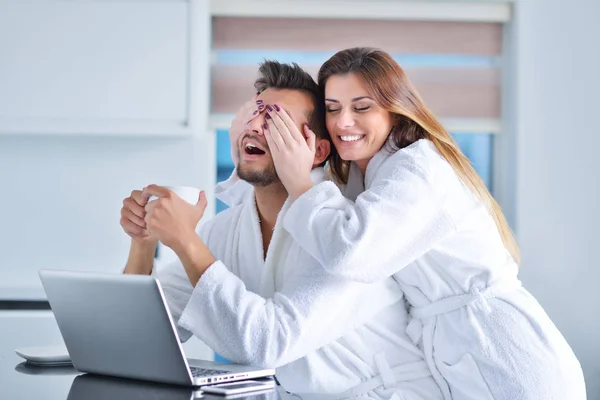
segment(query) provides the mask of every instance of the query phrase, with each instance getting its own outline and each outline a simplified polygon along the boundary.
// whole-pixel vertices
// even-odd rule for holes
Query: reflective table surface
[[[169,400],[191,400],[197,398],[201,398],[213,400],[220,399],[274,400],[280,398],[276,389],[265,392],[248,393],[234,397],[200,393],[197,389],[158,384],[148,382],[108,377],[80,373],[71,366],[64,366],[42,367],[31,365],[15,354],[14,350],[6,348],[0,344],[0,400],[25,400],[29,399],[60,400],[136,399]]]

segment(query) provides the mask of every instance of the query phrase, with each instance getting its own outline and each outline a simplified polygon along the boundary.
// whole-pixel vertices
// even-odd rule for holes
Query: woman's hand
[[[307,191],[313,186],[310,175],[315,160],[316,144],[316,137],[307,124],[303,126],[304,134],[302,134],[287,112],[276,105],[267,105],[265,135],[279,178],[287,190],[290,197],[294,200]]]

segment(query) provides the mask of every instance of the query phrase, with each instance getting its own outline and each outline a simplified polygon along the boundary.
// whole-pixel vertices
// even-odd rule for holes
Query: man
[[[266,62],[259,68],[260,77],[255,84],[260,108],[235,142],[240,157],[236,175],[254,187],[242,201],[203,224],[199,236],[194,230],[204,211],[206,200],[202,193],[196,206],[188,204],[165,188],[152,185],[141,191],[135,191],[124,202],[121,224],[133,240],[125,273],[155,274],[161,281],[171,312],[179,324],[182,341],[194,334],[220,354],[235,362],[277,368],[277,377],[283,388],[304,398],[329,394],[335,398],[352,397],[364,394],[376,398],[390,398],[398,392],[405,400],[443,398],[423,360],[423,353],[408,340],[405,330],[408,318],[402,294],[392,279],[372,285],[340,280],[326,274],[318,262],[296,245],[278,221],[286,214],[288,194],[278,178],[262,130],[278,125],[302,129],[307,122],[316,134],[313,179],[317,182],[323,179],[323,169],[319,167],[328,157],[329,147],[323,116],[324,105],[315,81],[297,66]],[[163,269],[153,269],[152,258],[158,240],[173,249],[179,258],[178,262]],[[158,200],[146,203],[151,195],[157,196]]]

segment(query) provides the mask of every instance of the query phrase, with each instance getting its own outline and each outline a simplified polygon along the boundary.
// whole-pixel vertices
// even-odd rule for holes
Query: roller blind
[[[499,126],[500,110],[500,59],[502,51],[502,24],[494,22],[467,22],[384,20],[238,17],[213,17],[213,54],[211,74],[211,112],[213,116],[233,114],[242,103],[254,94],[253,83],[257,75],[257,64],[266,58],[286,62],[296,62],[315,76],[321,64],[337,51],[344,48],[359,46],[377,47],[389,52],[404,69],[430,108],[444,121],[455,121],[472,128],[452,127],[477,131],[473,126],[484,126],[480,131],[491,132],[490,126]]]

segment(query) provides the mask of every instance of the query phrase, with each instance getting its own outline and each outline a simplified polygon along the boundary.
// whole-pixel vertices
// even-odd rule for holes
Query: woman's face
[[[380,107],[369,95],[362,81],[354,74],[331,76],[326,82],[325,91],[326,113],[326,124],[334,145],[343,160],[355,161],[364,174],[368,161],[379,151],[386,141],[393,125],[392,115],[386,110]]]

